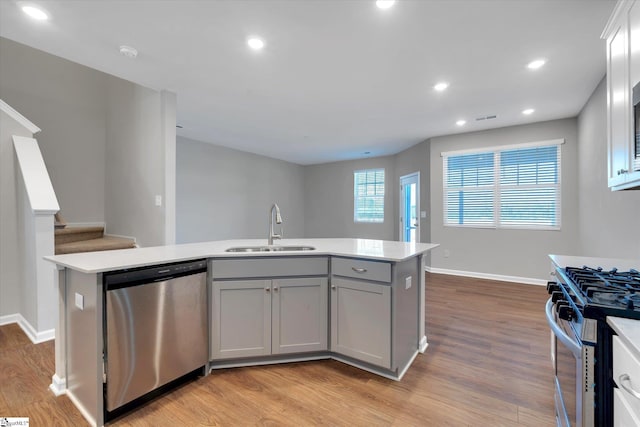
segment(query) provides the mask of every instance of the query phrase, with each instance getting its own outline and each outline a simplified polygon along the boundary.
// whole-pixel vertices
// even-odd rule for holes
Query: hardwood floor
[[[288,426],[314,425],[389,426],[554,426],[552,374],[549,356],[549,333],[544,316],[544,306],[547,296],[543,287],[441,275],[427,274],[427,334],[429,346],[425,354],[419,355],[401,382],[394,382],[335,361],[320,361],[213,371],[211,375],[185,385],[153,401],[131,414],[114,421],[113,426],[197,426],[279,425]],[[0,327],[0,416],[30,416],[31,426],[78,426],[87,424],[66,396],[55,398],[48,388],[54,369],[54,342],[33,345],[16,324]]]

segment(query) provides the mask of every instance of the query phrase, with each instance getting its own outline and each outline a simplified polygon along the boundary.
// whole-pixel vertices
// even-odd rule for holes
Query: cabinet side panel
[[[67,391],[86,418],[101,425],[103,414],[102,376],[102,356],[103,352],[102,333],[102,290],[101,275],[83,273],[72,270],[67,270],[66,279],[67,291],[66,304],[67,330],[66,340],[67,368]]]
[[[420,263],[420,258],[416,257],[404,262],[396,264],[394,274],[392,316],[393,330],[392,369],[403,369],[410,361],[418,350],[419,346],[419,315],[420,311],[419,288],[421,284],[419,275]]]

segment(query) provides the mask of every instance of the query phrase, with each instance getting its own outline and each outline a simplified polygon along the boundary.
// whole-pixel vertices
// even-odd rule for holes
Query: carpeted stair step
[[[98,238],[68,242],[55,245],[55,255],[84,252],[101,251],[121,249],[135,248],[136,244],[135,240],[121,237],[109,236],[103,236]]]
[[[87,240],[99,239],[103,237],[104,233],[104,227],[100,226],[92,226],[88,227],[68,227],[56,229],[54,237],[56,246],[62,244]]]

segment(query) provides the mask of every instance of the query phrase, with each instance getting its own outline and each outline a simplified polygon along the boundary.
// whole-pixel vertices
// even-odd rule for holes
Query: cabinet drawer
[[[385,262],[363,260],[347,258],[341,258],[333,257],[331,262],[332,274],[340,276],[391,283],[391,263]]]
[[[636,426],[640,425],[640,419],[635,414],[630,403],[631,396],[625,395],[625,393],[622,389],[614,389],[614,414],[613,427],[623,427]]]
[[[640,393],[640,361],[637,357],[618,336],[613,336],[613,378],[619,388],[619,391],[625,399],[625,401],[636,419],[640,419],[640,400],[624,389],[620,377],[625,374],[629,376],[629,380],[624,381],[624,386],[632,389]]]
[[[328,261],[327,257],[306,257],[264,258],[217,259],[212,260],[212,274],[214,279],[251,278],[280,277],[295,276],[319,276],[328,274]]]

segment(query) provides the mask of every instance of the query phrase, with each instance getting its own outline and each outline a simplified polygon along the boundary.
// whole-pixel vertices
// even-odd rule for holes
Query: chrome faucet
[[[276,224],[282,224],[282,219],[278,205],[274,203],[270,211],[270,225],[268,239],[268,245],[271,246],[273,245],[273,239],[281,239],[283,236],[283,232],[281,225],[280,234],[274,234],[273,222],[274,212],[275,210],[275,220]]]

